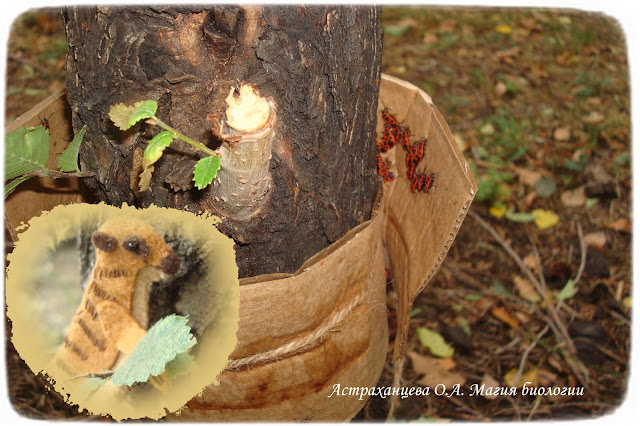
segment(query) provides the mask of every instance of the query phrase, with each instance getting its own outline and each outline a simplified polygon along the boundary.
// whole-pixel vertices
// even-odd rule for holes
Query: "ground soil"
[[[479,188],[475,202],[438,274],[416,301],[409,340],[410,357],[404,375],[402,386],[426,386],[454,375],[466,394],[447,397],[410,397],[400,401],[394,419],[509,420],[583,418],[609,413],[622,403],[628,384],[630,344],[631,272],[630,86],[625,38],[616,21],[601,15],[566,10],[512,9],[453,9],[413,7],[384,9],[383,71],[415,84],[429,93],[446,120],[475,173]],[[66,42],[55,11],[27,12],[15,21],[9,41],[5,113],[7,123],[64,85]],[[38,418],[76,418],[79,413],[54,396],[47,397],[42,381],[30,373],[7,342],[11,403],[22,415]],[[485,395],[473,397],[468,389],[475,384],[507,389],[517,375],[542,387],[585,388],[582,396]],[[425,370],[420,362],[434,358],[435,349],[417,335],[427,328],[442,336],[454,353],[438,356],[436,369]],[[386,419],[387,401],[373,398],[357,418],[361,420]],[[390,384],[390,366],[386,368],[380,384]],[[535,285],[542,286],[552,307],[543,300]],[[436,370],[442,375],[434,379],[430,372]],[[553,224],[545,228],[544,217]],[[390,325],[395,321],[391,308]]]

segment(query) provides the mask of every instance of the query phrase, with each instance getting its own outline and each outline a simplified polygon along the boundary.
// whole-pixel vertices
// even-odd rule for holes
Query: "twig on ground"
[[[46,76],[51,76],[52,74],[50,70],[38,64],[24,58],[14,53],[9,53],[8,58],[9,60],[13,60],[19,62],[32,68],[38,71]]]
[[[583,233],[581,225],[578,220],[576,223],[579,240],[580,247],[581,253],[581,258],[579,268],[575,278],[574,279],[574,286],[576,286],[580,280],[584,270],[586,262],[586,245],[584,241]]]
[[[535,401],[531,410],[528,415],[526,420],[529,421],[531,420],[535,412],[536,412],[542,401],[542,397],[538,396]]]
[[[450,397],[448,400],[452,402],[463,410],[475,416],[480,420],[485,420],[486,418],[487,417],[478,411],[468,406],[461,401],[454,397]]]
[[[520,413],[520,408],[514,399],[514,398],[508,396],[504,398],[513,406],[515,415],[517,421],[522,421],[521,412]]]
[[[557,311],[548,294],[542,285],[507,241],[498,234],[494,227],[485,221],[473,210],[469,208],[468,216],[472,217],[481,227],[491,234],[494,238],[512,258],[540,294],[545,303],[546,309],[550,317],[548,323],[553,331],[560,350],[567,364],[585,388],[591,389],[588,371],[582,362],[575,356],[576,350],[572,340],[564,323],[560,318]],[[563,348],[564,345],[568,350]]]
[[[535,287],[545,302],[546,308],[554,324],[549,324],[555,333],[559,334],[559,342],[564,342],[567,346],[572,354],[576,353],[575,347],[564,323],[559,317],[554,305],[550,299],[548,294],[538,279],[533,274],[520,257],[513,249],[506,240],[500,236],[494,228],[470,208],[467,214],[472,218],[495,239],[512,258]]]
[[[526,348],[522,355],[518,370],[516,375],[513,386],[517,386],[521,379],[527,359],[530,353],[535,347],[544,335],[549,329],[548,323],[541,331],[537,336],[535,340]]]

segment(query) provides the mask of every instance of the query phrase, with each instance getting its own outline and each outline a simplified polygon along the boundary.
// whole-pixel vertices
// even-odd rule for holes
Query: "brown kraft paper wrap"
[[[385,362],[388,344],[385,274],[385,247],[389,258],[393,286],[398,298],[398,330],[394,350],[394,386],[400,386],[412,305],[416,297],[436,272],[457,233],[476,191],[473,177],[444,120],[427,94],[407,82],[383,74],[378,111],[387,109],[401,124],[410,128],[411,142],[427,137],[425,155],[416,170],[436,175],[429,193],[412,193],[406,176],[405,151],[398,145],[385,154],[396,177],[393,181],[383,185],[383,197],[372,219],[353,229],[329,247],[313,256],[294,274],[272,274],[240,280],[240,317],[237,346],[226,369],[219,377],[220,385],[208,387],[178,412],[167,415],[169,421],[343,421],[351,419],[364,405],[366,397],[331,395],[336,384],[349,387],[376,386]],[[50,199],[53,195],[47,192],[32,193],[28,205],[21,201],[21,187],[5,202],[6,220],[14,235],[19,224],[49,208],[51,203],[75,203],[79,198]],[[28,125],[38,125],[37,114],[44,108],[42,104],[22,117],[32,118]],[[62,98],[53,96],[47,108],[63,109]],[[379,119],[378,130],[380,135],[383,125]]]

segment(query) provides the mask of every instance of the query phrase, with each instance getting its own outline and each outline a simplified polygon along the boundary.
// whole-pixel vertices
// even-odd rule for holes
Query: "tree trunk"
[[[219,228],[236,241],[237,260],[241,277],[278,272],[294,272],[303,262],[358,224],[369,219],[379,186],[375,163],[375,133],[382,39],[379,9],[375,7],[297,6],[219,6],[211,7],[152,7],[148,8],[72,7],[62,11],[69,45],[67,84],[75,131],[85,125],[89,128],[79,156],[82,170],[96,173],[89,183],[97,192],[98,197],[110,204],[156,205],[217,214],[224,218]],[[270,98],[278,109],[267,177],[271,182],[260,200],[250,201],[257,206],[250,215],[238,216],[226,208],[216,181],[204,190],[194,189],[191,172],[200,154],[182,142],[174,142],[156,165],[149,190],[139,193],[137,183],[143,149],[152,135],[148,125],[135,126],[133,131],[121,132],[108,119],[110,105],[153,99],[159,102],[158,117],[190,137],[216,149],[222,143],[213,129],[226,106],[225,100],[231,89],[242,83],[256,87],[261,95]]]

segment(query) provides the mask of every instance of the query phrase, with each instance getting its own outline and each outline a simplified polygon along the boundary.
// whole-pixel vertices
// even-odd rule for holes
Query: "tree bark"
[[[86,125],[88,129],[80,154],[81,169],[97,174],[89,182],[101,200],[116,205],[127,203],[143,207],[153,204],[224,216],[220,229],[236,241],[237,260],[241,277],[278,272],[293,272],[307,259],[333,242],[353,227],[370,218],[379,185],[375,163],[375,133],[382,39],[379,8],[366,6],[352,7],[320,6],[219,6],[211,7],[152,7],[148,8],[72,7],[62,11],[68,40],[67,85],[75,131]],[[250,218],[239,218],[227,213],[211,185],[202,191],[193,187],[191,172],[200,154],[182,142],[174,142],[156,165],[149,191],[139,192],[136,186],[142,152],[154,131],[144,124],[122,133],[108,119],[110,105],[153,99],[159,102],[158,117],[183,133],[215,149],[221,142],[212,129],[225,107],[225,97],[241,83],[250,84],[277,106],[277,117],[268,172],[271,182],[265,204]]]

